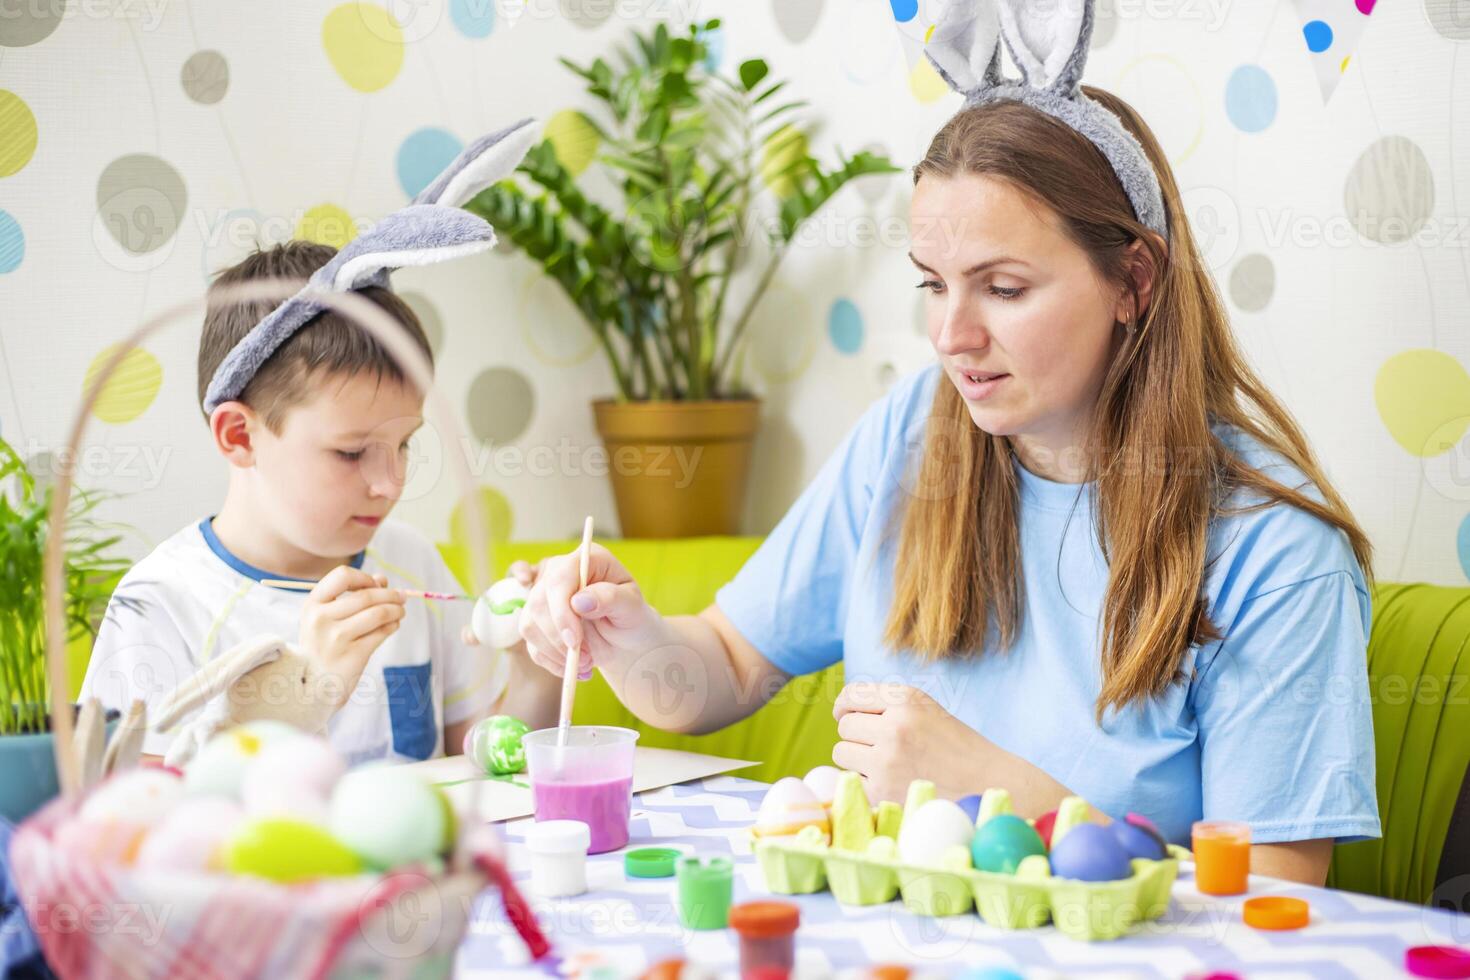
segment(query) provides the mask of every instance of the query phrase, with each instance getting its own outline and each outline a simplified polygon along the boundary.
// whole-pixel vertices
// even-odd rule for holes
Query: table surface
[[[1195,888],[1192,866],[1182,865],[1167,915],[1114,942],[1084,943],[1060,935],[1053,926],[1015,931],[989,927],[975,914],[930,919],[907,912],[899,900],[883,906],[844,908],[828,893],[779,898],[800,904],[802,924],[797,936],[797,974],[820,977],[883,963],[902,963],[921,973],[942,976],[973,967],[1003,966],[1029,977],[1178,977],[1224,970],[1252,978],[1401,977],[1404,950],[1423,944],[1470,945],[1470,916],[1355,894],[1253,877],[1248,895],[1232,899],[1205,898]],[[598,965],[628,977],[674,955],[727,976],[736,976],[736,936],[729,930],[698,932],[685,929],[678,919],[674,879],[625,879],[620,851],[588,858],[588,893],[571,899],[542,899],[530,890],[528,859],[522,846],[529,817],[501,825],[511,850],[512,872],[525,889],[561,962],[532,967],[493,896],[476,907],[470,935],[460,950],[456,976],[464,978],[567,975]],[[738,842],[755,817],[767,785],[731,776],[720,776],[634,795],[629,847],[656,845],[679,847],[701,856],[725,855],[735,863],[734,903],[770,897],[755,859]],[[1312,909],[1312,923],[1303,930],[1276,933],[1254,930],[1240,922],[1240,903],[1262,893],[1306,898]]]

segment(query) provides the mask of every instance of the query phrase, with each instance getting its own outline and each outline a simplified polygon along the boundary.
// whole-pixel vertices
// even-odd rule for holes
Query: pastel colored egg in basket
[[[1164,915],[1180,859],[1190,857],[1185,849],[1167,844],[1148,821],[1131,815],[1116,831],[1090,822],[1090,806],[1076,796],[1064,801],[1049,832],[1050,848],[1030,823],[1013,814],[1008,792],[994,788],[983,793],[975,821],[956,803],[936,798],[934,783],[922,779],[911,783],[904,806],[886,802],[872,808],[857,773],[841,773],[829,804],[801,791],[802,781],[790,777],[771,787],[749,836],[769,891],[792,896],[829,890],[842,906],[882,905],[900,897],[906,909],[924,916],[952,916],[976,912],[988,925],[1008,929],[1036,928],[1050,922],[1070,938],[1089,941],[1119,938],[1142,922]]]

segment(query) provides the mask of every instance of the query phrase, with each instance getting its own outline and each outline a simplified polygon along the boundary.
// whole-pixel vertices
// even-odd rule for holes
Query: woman
[[[871,407],[749,563],[700,616],[663,618],[642,599],[635,581],[605,548],[594,548],[587,589],[578,592],[575,556],[550,559],[540,568],[522,626],[532,658],[559,675],[569,644],[580,648],[582,676],[600,668],[624,704],[650,725],[686,733],[715,730],[753,713],[792,677],[845,661],[834,764],[861,773],[872,798],[901,800],[910,778],[929,777],[949,797],[1005,786],[1023,815],[1035,817],[1075,792],[1115,819],[1132,810],[1152,817],[1172,841],[1187,843],[1191,822],[1202,817],[1245,821],[1253,827],[1253,871],[1318,884],[1324,880],[1333,842],[1379,834],[1366,671],[1370,546],[1289,416],[1246,364],[1184,219],[1170,168],[1147,126],[1119,98],[1087,88],[1134,135],[1157,175],[1168,223],[1166,239],[1141,222],[1110,161],[1076,130],[1020,102],[1000,100],[961,111],[938,134],[914,174],[911,255],[926,293],[927,329],[939,360]]]

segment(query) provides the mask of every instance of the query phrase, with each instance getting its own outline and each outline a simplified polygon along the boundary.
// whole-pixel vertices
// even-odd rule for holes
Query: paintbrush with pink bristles
[[[467,595],[408,589],[402,589],[403,594],[408,597],[439,601],[475,601],[476,597]],[[262,579],[260,584],[270,587],[298,591],[310,591],[316,587],[317,582],[291,579]]]

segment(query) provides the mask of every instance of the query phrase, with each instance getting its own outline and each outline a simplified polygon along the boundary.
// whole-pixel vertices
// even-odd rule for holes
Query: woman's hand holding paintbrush
[[[569,647],[579,652],[578,676],[587,680],[594,667],[611,669],[669,641],[664,618],[647,603],[634,579],[607,549],[593,542],[587,552],[587,586],[580,589],[580,551],[542,560],[519,626],[532,660],[559,678],[565,675]]]

